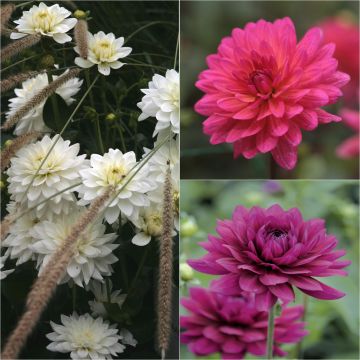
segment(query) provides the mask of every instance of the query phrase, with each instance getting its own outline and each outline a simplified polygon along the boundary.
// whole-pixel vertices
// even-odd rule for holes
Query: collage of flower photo
[[[1,188],[0,305],[1,359],[80,359],[99,360],[122,359],[356,359],[360,358],[360,319],[359,114],[359,1],[251,0],[5,0],[1,2],[1,130]]]

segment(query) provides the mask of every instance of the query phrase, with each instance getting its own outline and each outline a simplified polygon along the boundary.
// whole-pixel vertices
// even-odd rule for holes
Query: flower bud
[[[116,114],[112,113],[108,113],[105,118],[106,121],[111,122],[112,122],[117,119],[117,118]]]
[[[195,220],[193,217],[186,217],[181,223],[181,235],[185,237],[190,237],[194,235],[198,232],[199,229]]]
[[[6,140],[4,144],[4,147],[9,147],[13,142],[13,140],[9,139],[10,140]]]
[[[40,66],[43,68],[50,68],[54,67],[55,61],[54,57],[51,54],[47,54],[41,58],[40,62]]]
[[[73,15],[75,18],[80,20],[81,19],[86,20],[88,15],[88,13],[82,10],[79,9],[77,10],[73,13]]]
[[[194,277],[194,272],[192,268],[186,263],[181,263],[179,267],[180,269],[180,274],[181,280],[185,281],[189,281],[193,279]]]

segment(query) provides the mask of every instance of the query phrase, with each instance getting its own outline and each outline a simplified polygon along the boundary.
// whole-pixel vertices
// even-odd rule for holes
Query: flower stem
[[[179,33],[178,36],[177,40],[175,53],[174,60],[174,64],[173,69],[176,69],[177,62],[178,58],[179,46]]]
[[[56,93],[51,96],[50,95],[50,100],[51,100],[55,123],[56,129],[59,129],[61,125],[60,124],[60,117],[58,104],[56,96],[57,96]],[[47,74],[48,80],[49,85],[53,80],[51,73],[48,70]]]
[[[274,326],[275,312],[276,304],[269,309],[268,320],[268,329],[267,338],[266,355],[266,359],[270,360],[273,359],[273,352],[274,332]]]
[[[99,116],[96,116],[95,121],[95,127],[96,135],[99,147],[101,154],[104,154],[105,151],[102,139],[101,131],[100,126]]]

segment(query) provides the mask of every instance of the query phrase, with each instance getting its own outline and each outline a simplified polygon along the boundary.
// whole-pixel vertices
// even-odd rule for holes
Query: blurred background
[[[335,105],[328,107],[328,111],[338,114],[345,109],[355,112],[343,114],[344,122],[324,125],[311,132],[304,132],[303,141],[299,148],[299,160],[295,169],[289,172],[277,167],[276,178],[357,178],[359,169],[358,106],[359,58],[358,1],[187,1],[182,1],[181,6],[181,97],[182,104],[181,121],[181,144],[182,156],[181,177],[202,179],[213,178],[227,179],[232,178],[269,178],[269,154],[259,155],[249,161],[240,156],[237,160],[233,159],[231,144],[210,145],[208,136],[202,133],[202,121],[206,119],[193,111],[194,103],[202,96],[202,92],[196,89],[194,85],[200,72],[206,68],[206,56],[216,52],[221,39],[229,35],[234,27],[243,28],[247,22],[256,21],[262,18],[269,21],[288,16],[294,21],[298,37],[301,38],[309,28],[318,25],[323,28],[326,42],[335,42],[337,46],[335,56],[339,61],[339,69],[350,74],[353,80],[344,88],[345,96]]]
[[[347,249],[346,259],[350,259],[353,263],[346,269],[350,272],[348,277],[334,277],[321,279],[328,284],[347,293],[344,298],[334,301],[317,300],[308,296],[308,309],[306,317],[307,327],[310,332],[304,339],[299,357],[299,349],[295,344],[283,348],[289,352],[288,359],[359,359],[359,209],[359,191],[357,183],[353,180],[303,181],[278,181],[274,180],[260,181],[187,181],[181,183],[181,238],[180,255],[181,297],[187,296],[189,287],[197,285],[207,287],[210,281],[216,277],[196,272],[185,265],[186,260],[200,257],[206,252],[197,243],[201,241],[205,241],[209,233],[215,235],[216,219],[230,219],[236,205],[267,207],[276,203],[287,209],[298,206],[305,220],[316,217],[325,218],[328,233],[336,235],[339,241],[338,249]],[[181,358],[191,359],[195,356],[188,351],[186,345],[181,345]],[[303,294],[296,289],[296,302],[302,304]],[[185,314],[185,310],[181,307],[180,314]],[[219,359],[217,355],[206,358]]]

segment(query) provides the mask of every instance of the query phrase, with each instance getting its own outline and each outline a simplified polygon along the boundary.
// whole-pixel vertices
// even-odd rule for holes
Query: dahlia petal
[[[247,342],[252,342],[264,340],[266,339],[266,333],[262,331],[256,330],[247,330],[242,337],[243,340]]]
[[[284,139],[293,146],[296,146],[300,144],[302,139],[302,134],[300,129],[299,126],[293,123],[289,128],[288,132],[284,135]]]
[[[200,338],[189,344],[189,347],[190,351],[197,355],[203,356],[208,355],[215,352],[218,352],[220,349],[219,345],[210,340],[206,338]]]
[[[318,117],[316,112],[314,111],[306,110],[302,112],[300,116],[299,116],[294,119],[300,128],[301,128],[308,131],[313,130],[318,126]]]
[[[307,94],[301,99],[300,104],[306,108],[315,108],[320,107],[325,105],[329,103],[329,98],[328,94],[324,91],[320,89],[311,89],[309,93]]]
[[[253,273],[246,271],[241,271],[238,277],[239,281],[239,286],[242,290],[250,292],[254,292],[257,293],[262,292],[266,289],[265,288],[260,282],[259,283],[258,276]]]
[[[227,97],[229,98],[224,98],[220,99],[217,101],[217,105],[222,109],[229,112],[236,112],[244,105],[235,97]]]
[[[309,295],[319,299],[328,300],[333,300],[341,298],[345,296],[346,294],[322,283],[321,282],[322,290],[313,290],[299,289],[303,292]]]
[[[203,331],[204,336],[208,339],[216,343],[220,343],[219,344],[223,343],[226,339],[226,337],[219,331],[217,327],[213,326],[207,326]]]
[[[269,108],[272,114],[277,118],[282,118],[284,114],[285,110],[285,105],[283,101],[278,101],[272,98],[272,99],[269,100]]]
[[[189,260],[187,261],[189,265],[197,271],[213,275],[219,275],[226,274],[229,272],[228,271],[219,266],[214,266],[216,265],[211,262],[207,262],[203,257],[202,259],[194,260]]]
[[[322,36],[322,31],[319,27],[314,27],[307,31],[302,40],[298,43],[295,56],[297,56],[300,51],[304,49],[307,54],[310,59],[317,51],[322,41],[323,35]]]
[[[290,277],[274,273],[266,273],[262,275],[260,275],[259,279],[262,284],[267,285],[274,285],[283,283],[288,282],[289,278]]]
[[[289,281],[292,285],[297,287],[301,289],[312,290],[322,290],[322,287],[320,282],[310,277],[304,276],[290,276]]]
[[[273,118],[269,119],[269,125],[271,133],[273,136],[280,137],[282,136],[288,131],[289,125],[288,121],[287,121],[283,119],[279,119],[272,117]]]
[[[302,113],[304,109],[303,106],[299,105],[287,105],[286,110],[286,115],[289,120],[297,115]]]
[[[251,137],[247,138],[245,138],[238,141],[234,143],[234,158],[236,158],[240,155],[242,154],[246,159],[250,159],[254,157],[258,152],[257,148],[256,147],[256,142],[255,138]]]
[[[256,134],[256,146],[258,150],[262,153],[264,153],[268,152],[272,150],[276,147],[278,140],[278,138],[271,135],[269,131],[266,129],[264,129]]]
[[[236,335],[240,336],[244,334],[244,330],[241,329],[237,327],[227,326],[222,326],[219,328],[222,333],[229,335]]]
[[[272,286],[268,287],[271,292],[281,300],[285,304],[294,301],[295,297],[295,295],[291,285],[287,284],[283,283],[285,284],[279,284]]]
[[[270,291],[265,291],[265,292],[258,294],[256,294],[255,299],[255,305],[258,310],[263,311],[267,311],[276,303],[277,299],[277,297],[273,295]]]
[[[265,355],[266,351],[266,342],[264,341],[257,341],[259,342],[254,342],[249,344],[247,349],[249,353],[250,353],[254,355],[259,356]]]
[[[292,146],[286,141],[282,139],[280,139],[275,149],[272,150],[272,154],[276,162],[282,167],[287,170],[290,170],[294,168],[296,164],[297,160],[297,148]]]
[[[233,274],[226,274],[228,275],[224,275],[220,278],[212,281],[211,283],[211,287],[213,291],[217,292],[222,293],[225,295],[235,296],[240,294],[241,290],[239,286],[239,275]]]
[[[329,113],[324,110],[320,109],[316,109],[315,111],[316,111],[318,118],[319,123],[322,124],[333,122],[337,122],[341,121],[341,117]]]
[[[256,117],[258,113],[258,107],[256,106],[245,106],[242,110],[238,111],[234,116],[233,114],[233,118],[239,120],[247,120],[256,118]]]
[[[231,338],[227,340],[223,343],[222,348],[223,351],[227,353],[231,353],[236,354],[244,350],[245,346],[244,344],[234,339]]]

